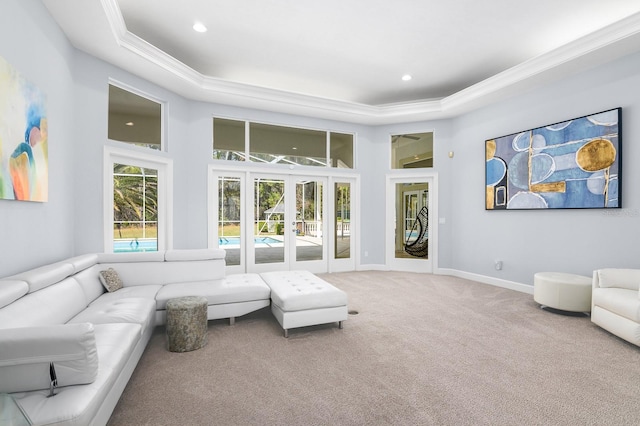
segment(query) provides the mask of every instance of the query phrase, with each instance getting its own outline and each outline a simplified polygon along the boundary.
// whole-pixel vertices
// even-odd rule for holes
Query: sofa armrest
[[[640,291],[640,269],[607,268],[607,269],[594,270],[594,282],[593,284],[594,288],[619,288]]]
[[[70,385],[91,383],[96,379],[98,372],[98,357],[93,323],[78,323],[47,326],[4,329],[0,330],[0,392],[10,393],[46,389],[50,389],[51,380],[50,369],[53,363],[57,380],[57,386],[61,387]]]

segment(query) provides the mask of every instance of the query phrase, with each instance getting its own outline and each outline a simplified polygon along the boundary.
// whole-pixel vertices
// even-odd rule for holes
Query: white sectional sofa
[[[592,322],[621,338],[640,347],[640,269],[609,269],[595,270],[593,274],[591,318]]]
[[[208,301],[208,319],[234,318],[267,306],[270,302],[270,289],[257,274],[244,274],[225,277],[225,250],[173,250],[148,253],[88,254],[38,268],[0,280],[0,393],[9,393],[29,417],[33,425],[99,425],[106,424],[150,338],[154,327],[166,321],[165,304],[171,298],[185,296],[205,296]],[[107,293],[99,278],[99,272],[112,267],[122,279],[123,288]],[[55,396],[50,397],[51,363],[57,380]]]

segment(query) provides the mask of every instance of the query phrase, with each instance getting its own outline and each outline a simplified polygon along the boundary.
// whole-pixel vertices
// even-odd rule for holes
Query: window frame
[[[114,86],[120,89],[160,105],[160,148],[156,149],[150,148],[143,145],[132,142],[122,141],[108,138],[109,132],[108,128],[109,124],[109,97],[107,100],[107,139],[116,143],[125,144],[148,150],[152,152],[167,152],[166,135],[167,133],[166,128],[167,102],[161,99],[127,84],[111,78],[108,78],[108,86]],[[107,86],[107,88],[107,94],[109,91]]]
[[[104,253],[113,253],[113,229],[114,225],[113,202],[113,174],[114,164],[122,164],[129,165],[157,170],[158,175],[157,192],[158,213],[157,224],[158,231],[157,246],[158,251],[173,249],[173,160],[146,152],[139,152],[132,150],[109,146],[105,146],[103,158],[103,185],[104,227]]]
[[[219,161],[235,163],[236,162],[248,164],[252,163],[258,165],[276,164],[281,166],[304,167],[311,169],[337,169],[341,167],[331,165],[331,134],[352,135],[352,164],[350,168],[344,168],[342,169],[353,170],[357,169],[356,158],[356,148],[357,132],[352,132],[333,129],[298,126],[270,122],[250,120],[225,116],[214,115],[212,118],[211,156],[213,161]],[[326,145],[324,162],[325,160],[326,164],[321,166],[315,166],[299,164],[286,164],[281,162],[271,163],[264,161],[255,161],[252,157],[250,142],[251,138],[250,128],[252,124],[303,130],[321,132],[325,134]],[[213,156],[213,152],[216,151],[214,133],[215,123],[215,119],[243,122],[245,130],[244,161],[218,159]],[[280,155],[287,155],[287,153],[277,154]]]

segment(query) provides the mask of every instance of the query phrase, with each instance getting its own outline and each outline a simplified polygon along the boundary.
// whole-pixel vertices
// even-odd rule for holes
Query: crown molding
[[[550,75],[565,75],[578,71],[572,63],[610,47],[613,52],[603,56],[605,60],[611,60],[638,49],[638,43],[616,50],[615,45],[630,38],[640,36],[640,13],[631,16],[542,55],[522,63],[444,98],[386,105],[368,105],[239,83],[204,75],[171,56],[127,30],[125,22],[116,0],[100,0],[115,41],[121,48],[145,60],[151,66],[162,71],[164,76],[189,87],[188,94],[178,93],[184,96],[198,100],[256,109],[264,109],[279,112],[374,125],[436,119],[452,117],[487,104],[503,96],[516,93],[528,87],[538,78],[542,79]],[[174,90],[165,84],[166,89]]]
[[[443,111],[454,110],[477,100],[491,95],[514,85],[521,83],[570,63],[627,39],[640,35],[640,14],[636,14],[610,25],[551,51],[531,59],[473,85],[445,98],[441,102]],[[623,50],[614,56],[621,56],[628,52]]]

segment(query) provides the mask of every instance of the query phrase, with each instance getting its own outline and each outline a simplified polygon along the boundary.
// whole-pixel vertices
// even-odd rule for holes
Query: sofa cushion
[[[0,308],[8,305],[28,293],[29,288],[28,284],[24,281],[16,280],[0,280]]]
[[[63,324],[87,307],[85,295],[79,284],[72,276],[54,285],[26,295],[12,303],[0,309],[0,328],[30,327],[44,325]]]
[[[77,273],[73,277],[79,284],[84,292],[87,305],[91,303],[96,299],[105,293],[105,288],[99,280],[99,271],[104,268],[100,265],[94,265]]]
[[[164,257],[165,255],[163,251],[158,251],[154,252],[143,252],[109,253],[98,253],[98,263],[103,264],[114,263],[118,264],[127,263],[150,262],[164,262]]]
[[[50,362],[54,365],[57,379],[57,383],[60,387],[79,384],[91,383],[96,379],[98,372],[98,357],[93,324],[86,323],[31,327],[0,330],[0,391],[9,393],[45,389],[50,389]]]
[[[89,322],[95,324],[124,323],[135,323],[143,325],[143,330],[152,326],[155,316],[156,304],[154,299],[134,298],[123,298],[121,299],[102,301],[98,300],[69,321],[69,323],[76,323]]]
[[[640,324],[640,298],[638,298],[638,291],[621,288],[595,288],[592,293],[593,303],[595,306],[599,306],[607,310],[629,319]]]
[[[165,253],[165,261],[192,261],[197,260],[220,259],[225,259],[226,251],[222,249],[193,249],[189,250],[182,249],[178,250],[167,250]]]
[[[220,279],[224,278],[225,272],[225,263],[223,259],[211,259],[206,260],[159,262],[142,262],[108,263],[100,264],[102,269],[106,269],[110,267],[116,269],[123,282],[124,287],[143,285],[161,285],[174,283],[191,282]]]
[[[8,278],[20,280],[27,282],[29,286],[29,293],[34,292],[63,280],[65,278],[71,276],[74,272],[74,268],[72,264],[63,261],[39,267],[13,276]]]
[[[200,296],[205,297],[210,305],[245,302],[257,300],[267,300],[270,296],[270,289],[257,274],[240,274],[236,276],[231,275],[224,279],[218,280],[169,284],[162,287],[156,297],[157,310],[165,310],[167,301],[171,299],[186,296]]]
[[[161,285],[148,285],[142,286],[124,287],[116,292],[110,293],[104,293],[90,304],[90,305],[103,303],[122,299],[133,298],[143,298],[153,300],[155,300],[156,295],[162,287]]]
[[[72,386],[60,388],[52,398],[47,398],[48,391],[39,391],[24,393],[18,393],[12,395],[29,416],[33,424],[42,425],[73,425],[82,426],[91,424],[99,410],[131,356],[140,340],[141,328],[140,324],[126,323],[118,324],[103,324],[94,326],[96,344],[100,366],[97,377],[93,383],[81,386]]]
[[[626,269],[611,268],[607,269],[601,269],[596,271],[599,287],[604,288],[622,288],[639,291],[640,285],[640,269]]]
[[[123,283],[117,271],[113,268],[108,268],[99,272],[99,279],[102,284],[108,292],[115,292],[123,287]]]
[[[92,253],[90,254],[86,254],[74,257],[67,260],[66,259],[66,263],[70,263],[74,269],[74,273],[78,274],[77,273],[86,269],[96,264],[98,259],[98,254]]]

